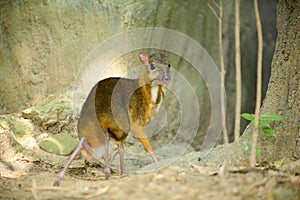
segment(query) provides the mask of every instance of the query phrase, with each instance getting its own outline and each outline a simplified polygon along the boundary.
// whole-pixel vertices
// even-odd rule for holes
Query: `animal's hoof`
[[[104,170],[105,178],[108,179],[110,177],[111,173],[110,168],[109,167],[105,167]]]

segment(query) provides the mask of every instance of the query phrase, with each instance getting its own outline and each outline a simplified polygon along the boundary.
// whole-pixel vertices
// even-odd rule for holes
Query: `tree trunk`
[[[282,121],[273,123],[272,126],[276,132],[276,138],[266,136],[262,136],[259,141],[259,145],[262,151],[262,158],[270,162],[275,161],[284,157],[288,157],[292,159],[299,159],[300,155],[300,142],[299,123],[300,115],[299,98],[300,92],[299,85],[300,73],[299,75],[300,67],[299,57],[300,53],[300,33],[299,35],[300,25],[299,15],[300,11],[300,2],[296,0],[279,0],[277,8],[277,22],[278,36],[274,55],[272,65],[270,81],[265,100],[261,109],[261,113],[275,113],[280,115],[284,118]],[[245,130],[248,134],[253,129],[249,127]]]

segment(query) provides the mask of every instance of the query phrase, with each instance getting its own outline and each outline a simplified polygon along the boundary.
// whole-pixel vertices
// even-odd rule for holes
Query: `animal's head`
[[[166,54],[155,53],[151,55],[147,54],[149,53],[142,52],[139,55],[139,56],[141,60],[146,67],[145,74],[145,79],[146,83],[161,84],[168,84],[171,79],[169,72],[171,66]]]

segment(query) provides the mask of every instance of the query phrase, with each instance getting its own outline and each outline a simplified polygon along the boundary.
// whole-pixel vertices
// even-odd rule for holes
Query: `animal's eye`
[[[150,69],[153,70],[157,67],[153,64],[155,63],[150,63]]]
[[[169,69],[171,66],[169,63],[168,65]]]

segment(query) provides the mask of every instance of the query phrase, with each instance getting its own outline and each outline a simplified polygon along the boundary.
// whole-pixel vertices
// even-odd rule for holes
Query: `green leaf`
[[[270,125],[268,121],[263,120],[259,120],[259,127],[270,127]]]
[[[254,114],[244,113],[240,115],[242,116],[242,117],[247,120],[252,121],[254,120]]]
[[[261,119],[266,120],[282,120],[284,119],[280,116],[272,113],[268,113],[261,115]]]
[[[267,136],[271,136],[276,137],[275,131],[271,128],[269,127],[265,127],[267,128],[262,128],[262,130],[263,134]]]

